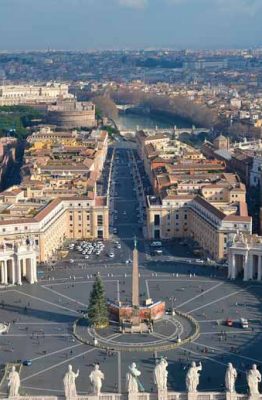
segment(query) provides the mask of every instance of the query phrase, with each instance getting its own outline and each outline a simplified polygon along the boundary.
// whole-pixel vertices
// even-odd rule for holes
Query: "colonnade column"
[[[261,281],[262,277],[262,256],[260,255],[258,255],[258,271],[257,280],[260,281]]]
[[[14,285],[16,283],[15,276],[15,268],[14,259],[12,259],[8,261],[11,263],[11,283]]]
[[[244,276],[243,280],[246,281],[249,279],[249,269],[248,258],[248,254],[247,254],[243,256],[244,260],[243,266],[244,268]]]
[[[17,282],[15,282],[19,285],[22,285],[22,276],[21,265],[21,261],[19,257],[17,260],[16,270],[17,278]]]
[[[228,271],[228,278],[231,279],[235,279],[236,277],[236,261],[235,254],[232,252],[230,252],[229,260]]]
[[[2,262],[2,282],[0,283],[7,284],[8,284],[8,280],[7,267],[7,262],[8,261],[4,260]]]
[[[36,259],[37,258],[33,257],[31,259],[31,264],[32,272],[33,280],[34,282],[32,283],[36,283],[37,281],[37,274]]]

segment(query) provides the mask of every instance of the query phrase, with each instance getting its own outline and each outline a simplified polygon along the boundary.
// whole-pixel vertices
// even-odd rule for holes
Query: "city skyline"
[[[87,50],[157,48],[236,48],[261,46],[260,39],[262,32],[259,16],[262,9],[262,4],[260,0],[129,0],[47,0],[43,2],[36,0],[2,0],[0,7],[0,50],[14,51],[54,49],[67,50]]]

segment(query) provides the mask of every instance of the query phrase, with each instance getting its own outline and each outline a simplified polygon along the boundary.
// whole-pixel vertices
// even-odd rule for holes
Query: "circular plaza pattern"
[[[143,333],[139,334],[135,333],[124,333],[120,332],[118,324],[112,322],[108,328],[98,330],[88,326],[88,320],[83,318],[77,320],[74,324],[74,334],[77,339],[83,343],[107,350],[114,351],[144,352],[161,351],[165,351],[175,349],[197,339],[200,333],[197,321],[192,317],[177,311],[176,315],[165,315],[163,319],[154,322],[153,333]]]
[[[77,262],[72,266],[68,264],[58,264],[54,271],[47,271],[44,267],[41,280],[35,285],[14,286],[0,291],[0,319],[10,324],[8,332],[0,336],[1,359],[2,363],[31,361],[31,366],[22,366],[21,381],[23,393],[34,395],[39,394],[51,394],[58,395],[63,393],[62,379],[69,363],[81,370],[77,383],[79,393],[84,394],[92,390],[87,378],[95,363],[99,362],[105,377],[103,391],[123,391],[125,387],[125,375],[129,364],[134,360],[142,372],[141,380],[147,392],[154,388],[152,376],[156,358],[162,355],[167,357],[169,364],[168,370],[169,374],[168,382],[170,390],[185,391],[185,373],[191,361],[203,361],[199,390],[219,390],[223,387],[225,370],[228,362],[232,362],[238,371],[237,389],[241,393],[246,392],[246,377],[245,372],[253,363],[262,366],[261,284],[256,282],[228,281],[224,273],[209,267],[190,265],[190,274],[186,264],[175,262],[149,262],[140,267],[140,282],[141,302],[145,296],[165,301],[168,309],[173,304],[177,311],[193,317],[199,327],[199,336],[172,349],[177,340],[177,335],[181,335],[182,340],[191,335],[187,328],[187,321],[183,320],[177,315],[173,319],[169,316],[154,327],[154,331],[151,335],[121,334],[114,325],[107,331],[96,330],[95,335],[98,341],[98,347],[84,343],[73,335],[72,328],[75,321],[81,317],[81,312],[86,309],[95,274],[99,271],[104,283],[107,298],[125,301],[130,298],[131,267],[120,263],[96,264]],[[241,317],[249,319],[249,329],[242,329],[239,323]],[[7,389],[6,382],[2,382],[0,392],[5,393]],[[233,320],[233,326],[228,326],[224,323],[228,317]],[[88,328],[82,325],[80,334],[84,332],[87,339]]]

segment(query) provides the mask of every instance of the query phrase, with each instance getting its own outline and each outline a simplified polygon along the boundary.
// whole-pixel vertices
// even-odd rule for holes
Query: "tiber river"
[[[179,118],[175,118],[171,120],[157,116],[153,115],[143,115],[128,113],[119,114],[119,116],[115,121],[119,129],[128,130],[128,129],[132,130],[141,129],[152,129],[156,127],[161,128],[173,128],[176,124],[177,128],[191,127],[192,126],[189,122]]]

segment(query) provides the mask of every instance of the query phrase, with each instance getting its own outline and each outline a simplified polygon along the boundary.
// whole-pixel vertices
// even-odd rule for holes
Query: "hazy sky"
[[[88,49],[166,47],[178,48],[239,47],[262,45],[262,0],[0,0],[0,50],[51,49]]]

